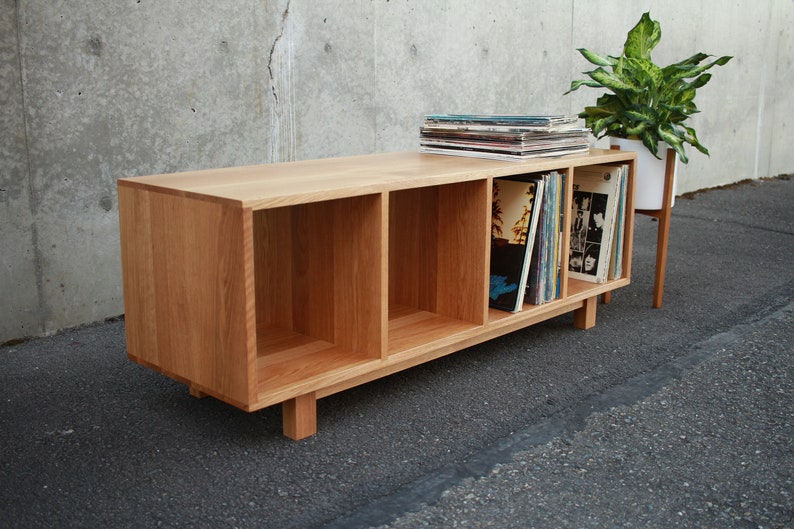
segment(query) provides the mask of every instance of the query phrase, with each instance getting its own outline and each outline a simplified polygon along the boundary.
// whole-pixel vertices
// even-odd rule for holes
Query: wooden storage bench
[[[119,179],[118,186],[127,350],[130,359],[186,384],[194,396],[208,395],[250,412],[283,402],[284,434],[296,440],[316,433],[316,400],[573,310],[575,326],[587,329],[595,324],[597,296],[630,283],[635,153],[592,149],[589,154],[513,162],[403,152],[200,171]],[[488,307],[491,189],[495,177],[560,170],[576,178],[576,167],[608,163],[628,163],[629,171],[622,278],[597,284],[567,278],[567,255],[563,255],[560,299],[540,305],[524,305],[522,312],[510,313]],[[571,178],[566,179],[562,248],[568,247],[572,193]]]

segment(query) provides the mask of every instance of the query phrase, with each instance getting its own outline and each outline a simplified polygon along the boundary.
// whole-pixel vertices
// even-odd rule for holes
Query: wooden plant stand
[[[595,325],[598,296],[630,283],[636,153],[594,149],[587,154],[520,162],[506,162],[405,152],[200,171],[120,179],[118,186],[127,347],[130,359],[186,384],[195,397],[211,396],[250,412],[283,402],[284,434],[296,440],[317,432],[316,400],[562,314],[574,312],[574,326],[585,329]],[[562,252],[560,298],[540,306],[526,304],[518,314],[488,308],[491,196],[494,177],[559,170],[567,172],[561,248],[569,247],[573,182],[577,167],[607,163],[629,164],[622,277],[600,284],[568,279],[568,252]]]
[[[661,308],[663,300],[665,276],[669,238],[669,231],[671,219],[671,212],[673,200],[676,154],[673,149],[667,149],[662,206],[661,210],[650,210],[636,209],[635,213],[653,217],[658,220],[657,241],[657,247],[653,296],[652,304],[653,308]],[[611,292],[605,292],[602,297],[603,303],[609,303],[611,299]],[[611,146],[612,150],[619,150],[619,146]]]
[[[663,298],[669,233],[673,195],[676,154],[673,149],[667,149],[662,209],[658,210],[636,210],[635,213],[653,217],[658,220],[657,245],[655,276],[652,307],[661,309]]]

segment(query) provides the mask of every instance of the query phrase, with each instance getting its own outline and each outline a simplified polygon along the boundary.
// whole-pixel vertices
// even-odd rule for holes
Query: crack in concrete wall
[[[292,39],[290,13],[290,1],[288,1],[281,17],[281,27],[270,48],[267,65],[271,93],[273,97],[273,103],[271,107],[271,123],[270,162],[278,162],[296,160],[296,153],[294,127],[294,110],[292,88]]]
[[[278,104],[278,97],[277,88],[274,81],[273,64],[274,56],[276,52],[276,47],[283,37],[284,36],[285,28],[289,15],[289,1],[281,17],[281,26],[279,34],[275,38],[270,48],[267,67],[269,75],[271,91],[276,104]]]

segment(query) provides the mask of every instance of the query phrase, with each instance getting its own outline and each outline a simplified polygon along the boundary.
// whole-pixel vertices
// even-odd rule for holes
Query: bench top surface
[[[146,176],[122,178],[117,182],[120,187],[129,187],[239,205],[245,208],[260,209],[421,187],[527,173],[540,172],[592,164],[621,162],[636,159],[634,152],[599,149],[591,149],[588,154],[538,158],[525,161],[504,161],[458,156],[427,154],[411,151],[212,169]]]

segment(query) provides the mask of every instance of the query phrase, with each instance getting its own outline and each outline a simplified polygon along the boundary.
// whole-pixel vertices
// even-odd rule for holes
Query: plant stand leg
[[[598,296],[594,296],[586,299],[584,301],[583,307],[574,310],[574,327],[581,329],[589,329],[596,325],[596,311],[598,299]]]
[[[665,177],[665,184],[663,198],[663,208],[651,216],[657,217],[659,223],[657,237],[656,267],[652,307],[661,309],[664,291],[664,285],[667,257],[667,252],[669,240],[669,233],[673,195],[673,186],[675,158],[675,153],[672,149],[668,149],[667,153]]]
[[[284,435],[294,440],[299,440],[316,434],[317,430],[316,396],[314,392],[285,401],[282,405],[283,423],[283,431]]]
[[[668,149],[666,159],[664,188],[663,192],[662,209],[658,210],[635,210],[635,213],[653,217],[659,221],[657,236],[657,249],[655,274],[652,307],[660,309],[662,305],[669,238],[669,232],[673,195],[676,155],[674,149]],[[602,297],[604,303],[609,303],[610,298],[606,294]],[[620,150],[617,145],[610,148]]]
[[[668,207],[666,211],[659,219],[657,243],[656,270],[652,306],[655,308],[661,308],[663,299],[665,274],[667,258],[667,249],[669,238],[670,210]]]

